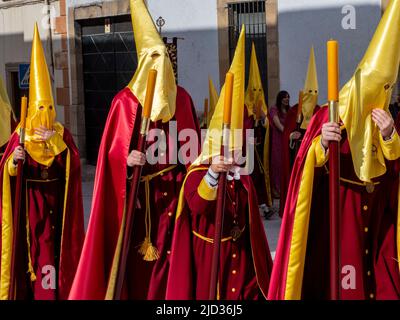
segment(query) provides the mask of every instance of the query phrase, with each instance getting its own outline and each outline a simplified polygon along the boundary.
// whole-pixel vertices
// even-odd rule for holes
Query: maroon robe
[[[397,258],[396,230],[398,215],[399,160],[386,162],[387,172],[379,178],[373,179],[375,187],[368,190],[355,175],[348,140],[344,129],[340,146],[340,168],[341,172],[340,193],[341,204],[340,211],[340,241],[341,283],[345,283],[340,292],[341,299],[400,299],[400,276]],[[329,299],[329,177],[326,166],[315,168],[312,200],[305,257],[304,273],[301,281],[302,299]],[[295,219],[297,200],[307,153],[313,139],[321,133],[322,124],[328,121],[328,108],[322,108],[313,118],[308,128],[294,165],[277,249],[268,297],[270,299],[285,299],[290,254],[301,249],[298,245],[295,249],[291,245],[291,240],[296,221]],[[352,283],[349,278],[344,278],[353,271],[355,288],[346,286]]]
[[[23,171],[23,180],[20,233],[19,238],[20,253],[16,258],[17,299],[53,300],[67,298],[77,266],[84,238],[84,229],[81,176],[79,153],[68,130],[64,128],[64,134],[63,139],[68,149],[56,156],[51,166],[47,167],[36,162],[27,153]],[[0,166],[0,172],[6,171],[7,160],[19,143],[19,135],[15,132],[11,137],[6,151]],[[53,267],[55,272],[55,288],[49,286],[52,282],[46,279],[42,280]],[[66,186],[67,155],[70,151],[70,166],[68,186],[68,191],[64,190]],[[11,177],[11,193],[15,187],[15,177]],[[32,269],[28,270],[29,261]],[[64,200],[66,205],[64,216]],[[16,196],[12,192],[12,199]]]
[[[112,270],[113,260],[115,252],[129,186],[126,179],[130,172],[126,166],[128,154],[136,146],[140,125],[141,106],[129,88],[124,88],[114,99],[108,117],[99,152],[91,214],[87,234],[77,272],[69,299],[105,299]],[[141,177],[147,177],[164,169],[171,169],[162,174],[158,174],[149,181],[149,196],[151,227],[151,242],[159,249],[160,257],[154,261],[144,261],[142,256],[138,251],[138,247],[145,237],[145,210],[147,205],[145,194],[145,182],[140,183],[138,198],[140,205],[135,212],[131,245],[129,252],[122,298],[127,299],[164,299],[166,282],[169,266],[170,250],[174,220],[179,191],[186,171],[185,165],[179,163],[176,167],[170,168],[175,163],[170,163],[169,152],[177,152],[177,146],[181,146],[185,142],[177,142],[174,136],[169,136],[168,124],[160,122],[152,123],[150,128],[165,129],[164,133],[167,138],[165,154],[158,154],[166,157],[166,164],[145,165]],[[178,86],[175,116],[170,120],[176,120],[178,134],[185,129],[191,129],[198,135],[199,129],[195,111],[189,94],[182,88]]]
[[[249,176],[241,176],[240,180],[228,181],[223,224],[222,239],[227,238],[221,242],[220,264],[218,282],[218,298],[222,300],[249,300],[262,299],[266,297],[272,265],[272,261],[263,225],[258,209],[253,183]],[[210,280],[210,270],[213,250],[213,246],[210,242],[214,236],[214,228],[216,204],[216,200],[205,200],[199,193],[198,189],[206,172],[207,166],[199,170],[189,173],[183,189],[184,195],[182,212],[178,211],[171,253],[171,263],[166,298],[182,300],[203,300],[208,299]],[[235,225],[243,232],[236,241],[229,239],[230,233]]]

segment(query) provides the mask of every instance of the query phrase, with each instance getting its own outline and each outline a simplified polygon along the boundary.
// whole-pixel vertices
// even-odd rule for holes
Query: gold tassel
[[[145,254],[143,259],[146,261],[153,261],[159,259],[160,255],[158,250],[155,246],[154,247],[150,241],[147,249],[146,254]]]
[[[149,183],[150,179],[149,177],[145,178],[142,178],[145,183],[146,208],[145,215],[145,220],[146,236],[139,249],[138,252],[144,256],[142,260],[149,261],[153,261],[159,259],[159,252],[156,247],[152,245],[151,238],[151,223],[150,200],[150,187]]]
[[[150,239],[147,237],[146,236],[144,240],[140,245],[140,247],[138,251],[141,255],[145,255],[147,252],[148,248],[151,244]]]
[[[146,235],[144,240],[139,246],[138,252],[145,257],[142,258],[146,261],[153,261],[159,259],[160,255],[158,249],[152,245],[151,238],[151,221],[150,198],[150,180],[157,176],[161,174],[169,171],[175,168],[176,164],[154,174],[142,177],[140,182],[144,182],[145,188],[145,198],[146,202],[145,215],[145,225]]]
[[[35,273],[31,264],[30,262],[28,268],[28,273],[30,273],[30,278],[31,282],[37,281],[35,280],[37,279]]]

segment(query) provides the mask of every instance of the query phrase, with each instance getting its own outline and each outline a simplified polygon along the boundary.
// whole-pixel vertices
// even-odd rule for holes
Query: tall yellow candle
[[[26,125],[27,106],[27,97],[25,96],[23,96],[21,100],[21,108],[20,123],[20,127],[24,129]]]
[[[328,80],[328,101],[338,101],[339,99],[339,47],[338,42],[334,40],[327,41],[327,58]]]
[[[157,72],[154,68],[149,71],[147,83],[145,100],[143,110],[143,118],[148,118],[150,117],[153,101],[154,94],[155,90],[155,86],[157,74]]]
[[[233,92],[234,78],[234,74],[230,72],[229,71],[226,75],[225,83],[224,112],[223,123],[229,125],[231,122],[231,118],[232,100]]]

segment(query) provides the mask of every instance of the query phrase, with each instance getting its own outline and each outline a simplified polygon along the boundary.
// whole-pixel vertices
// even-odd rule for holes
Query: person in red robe
[[[268,111],[267,105],[265,101],[264,92],[257,59],[255,46],[253,42],[251,54],[249,77],[247,89],[245,95],[245,111],[244,120],[245,118],[244,129],[254,129],[254,168],[251,176],[256,187],[258,203],[260,211],[266,220],[273,216],[271,188],[269,164],[269,141],[270,137],[269,132],[269,122],[266,118]]]
[[[282,169],[282,138],[285,126],[286,119],[287,113],[290,109],[290,94],[286,91],[280,91],[277,96],[276,102],[276,106],[272,106],[269,110],[269,117],[271,125],[271,139],[270,137],[271,145],[271,180],[272,192],[273,198],[280,198],[280,188]]]
[[[186,178],[180,194],[176,217],[176,222],[172,244],[170,266],[166,295],[166,299],[179,300],[205,300],[209,298],[209,293],[215,226],[216,201],[218,186],[218,177],[221,172],[228,172],[227,190],[225,201],[223,228],[221,240],[220,262],[218,280],[217,299],[226,300],[257,300],[266,298],[272,261],[262,221],[258,209],[257,197],[250,174],[241,174],[238,166],[218,155],[221,146],[220,135],[213,136],[213,132],[221,132],[223,108],[225,91],[224,87],[212,118],[203,147],[202,153],[194,163]],[[230,71],[234,76],[234,85],[231,130],[243,130],[244,118],[244,29],[243,27]],[[242,150],[241,142],[234,142],[229,146],[235,150]],[[205,164],[212,158],[212,165]]]
[[[29,94],[29,102],[25,140],[25,151],[19,144],[19,134],[16,130],[12,135],[0,164],[0,188],[2,192],[0,196],[1,240],[1,262],[0,299],[27,299],[44,300],[67,299],[80,255],[84,237],[84,227],[81,182],[81,171],[79,153],[68,130],[55,121],[56,117],[50,79],[37,26],[35,26],[32,48]],[[21,205],[21,214],[18,241],[18,252],[12,252],[13,233],[12,218],[17,169],[16,165],[18,160],[24,160]],[[16,255],[15,273],[16,289],[16,297],[9,297],[9,291],[12,253]]]
[[[199,148],[199,127],[192,101],[188,93],[181,87],[176,88],[175,80],[171,63],[167,54],[167,50],[156,29],[149,13],[142,0],[131,0],[131,13],[136,46],[139,57],[138,69],[129,85],[116,95],[112,103],[103,135],[98,158],[90,220],[80,262],[69,299],[113,299],[115,290],[116,259],[122,251],[117,238],[122,234],[127,195],[130,187],[131,167],[139,165],[143,166],[137,201],[131,243],[121,299],[164,299],[170,259],[172,237],[179,191],[186,173],[186,164],[173,158],[179,147],[185,145],[187,141],[178,141],[178,136],[188,129],[194,135],[195,157]],[[145,89],[148,71],[153,68],[158,70],[148,140],[147,156],[135,150],[141,124],[140,117],[145,94],[139,88]],[[149,152],[159,159],[150,164]],[[157,148],[155,143],[151,143],[156,138],[162,140]]]
[[[319,110],[318,101],[318,95],[319,89],[316,64],[315,57],[314,48],[311,47],[308,66],[303,91],[300,92],[299,97],[299,103],[292,107],[288,112],[286,117],[285,126],[282,138],[282,172],[281,179],[280,202],[280,206],[279,215],[282,217],[286,199],[287,191],[294,161],[301,143],[303,137],[310,121],[313,115]]]
[[[223,230],[221,242],[219,282],[218,298],[222,300],[257,300],[266,298],[272,265],[272,261],[261,217],[259,213],[256,194],[252,180],[250,176],[233,177],[227,184],[227,193],[225,203]],[[211,167],[200,166],[188,173],[184,187],[185,207],[177,216],[177,223],[172,248],[172,256],[166,298],[174,300],[178,299],[189,300],[205,300],[209,298],[210,268],[212,259],[217,185],[208,184],[206,177],[214,176],[213,183],[217,182],[219,173],[224,171],[228,172],[233,166],[215,162]]]
[[[399,175],[400,139],[388,111],[388,104],[397,78],[400,61],[400,0],[393,0],[387,8],[368,49],[354,76],[341,90],[339,100],[339,113],[342,124],[328,123],[328,108],[324,107],[314,116],[310,123],[295,161],[289,188],[268,296],[269,299],[329,299],[330,280],[329,267],[329,175],[327,163],[329,156],[328,141],[340,141],[340,198],[339,251],[340,299],[400,299],[399,235],[400,227],[398,223],[399,201]]]

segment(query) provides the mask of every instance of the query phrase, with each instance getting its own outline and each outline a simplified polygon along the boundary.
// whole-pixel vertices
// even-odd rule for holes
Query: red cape
[[[178,210],[171,250],[170,270],[169,272],[166,299],[171,300],[189,300],[194,299],[195,290],[193,286],[194,268],[192,238],[192,229],[191,214],[185,199],[181,199],[183,195],[184,184],[181,191],[180,202],[183,207],[178,206]],[[259,211],[255,189],[250,176],[242,176],[241,181],[248,193],[249,203],[250,239],[253,255],[253,261],[259,287],[264,296],[266,297],[270,279],[270,274],[272,267],[272,260],[262,220]]]
[[[126,88],[117,94],[113,100],[104,131],[99,151],[94,187],[90,220],[78,268],[70,294],[69,299],[92,299],[101,300],[105,298],[110,273],[118,238],[127,192],[126,187],[127,167],[126,163],[129,151],[130,143],[136,120],[142,118],[137,113],[139,102],[130,89]],[[178,132],[181,126],[185,126],[189,120],[193,122],[191,128],[198,128],[198,121],[189,117],[195,114],[190,96],[183,88],[178,87],[175,119],[177,120]]]
[[[84,225],[82,195],[81,166],[79,152],[73,140],[72,136],[68,130],[64,127],[64,132],[63,139],[69,149],[70,155],[70,167],[68,189],[66,204],[65,219],[62,234],[62,238],[60,260],[58,275],[58,295],[59,299],[67,299],[75,274],[81,252],[84,239]],[[5,164],[15,148],[19,145],[19,137],[18,133],[14,132],[10,139],[3,157],[0,163],[0,190],[3,190],[3,173]],[[2,220],[2,209],[0,205],[0,224]],[[0,191],[0,203],[2,203],[2,194]],[[1,251],[1,241],[0,243],[0,253]],[[0,227],[0,235],[2,229]]]
[[[284,211],[274,263],[268,295],[268,299],[273,300],[280,300],[284,298],[285,294],[286,279],[291,241],[291,236],[293,231],[294,219],[298,194],[304,166],[308,151],[314,138],[321,134],[321,128],[323,123],[327,122],[328,118],[327,108],[322,108],[312,119],[307,130],[296,158],[293,168],[293,174],[290,179],[286,202],[284,206]]]
[[[280,197],[280,209],[279,214],[282,218],[285,205],[289,183],[292,170],[291,165],[291,150],[289,146],[290,142],[290,137],[291,133],[295,131],[297,127],[296,119],[297,121],[297,115],[298,103],[289,109],[286,117],[285,124],[282,141],[283,148],[282,153],[282,169]],[[314,114],[321,108],[317,105],[314,110]]]
[[[292,282],[291,287],[287,287],[289,264],[291,253],[303,251],[301,249],[306,250],[306,248],[300,247],[301,244],[296,242],[296,246],[292,248],[292,238],[294,234],[294,226],[297,209],[303,210],[297,207],[300,190],[300,186],[304,177],[303,174],[305,171],[306,157],[314,139],[321,134],[321,129],[323,124],[328,121],[328,108],[323,106],[315,115],[312,119],[305,134],[294,164],[290,180],[284,212],[274,264],[268,296],[269,300],[281,300],[286,298],[286,291],[288,288],[290,293],[300,289],[293,287],[294,280],[291,277],[290,281]],[[308,237],[310,237],[310,232],[307,228],[319,230],[328,226],[316,224],[319,220],[315,217],[321,217],[321,213],[326,213],[326,211],[318,211],[316,206],[316,211],[319,215],[310,216],[310,221],[304,222],[305,228],[304,232],[309,232]],[[312,207],[320,202],[323,195],[326,201],[327,195],[326,194],[318,196],[318,182],[314,179],[312,189],[315,194],[312,198]],[[318,241],[325,244],[329,239],[328,229],[325,229],[328,233],[322,232],[327,237],[323,239],[319,238]],[[304,252],[306,263],[318,263],[322,261],[312,261],[308,260],[310,252]],[[391,193],[397,192],[397,188],[393,188]],[[308,280],[311,281],[312,275],[308,274]],[[322,296],[323,292],[315,292],[318,294]],[[295,268],[300,269],[297,263]],[[302,274],[299,270],[296,275]],[[321,269],[320,273],[327,271]],[[302,282],[306,274],[304,272]],[[297,229],[296,233],[301,233]],[[324,206],[329,205],[325,202]],[[397,203],[397,194],[395,197]],[[319,245],[315,241],[314,244]],[[299,205],[304,206],[304,203]],[[391,179],[389,175],[388,179]]]

